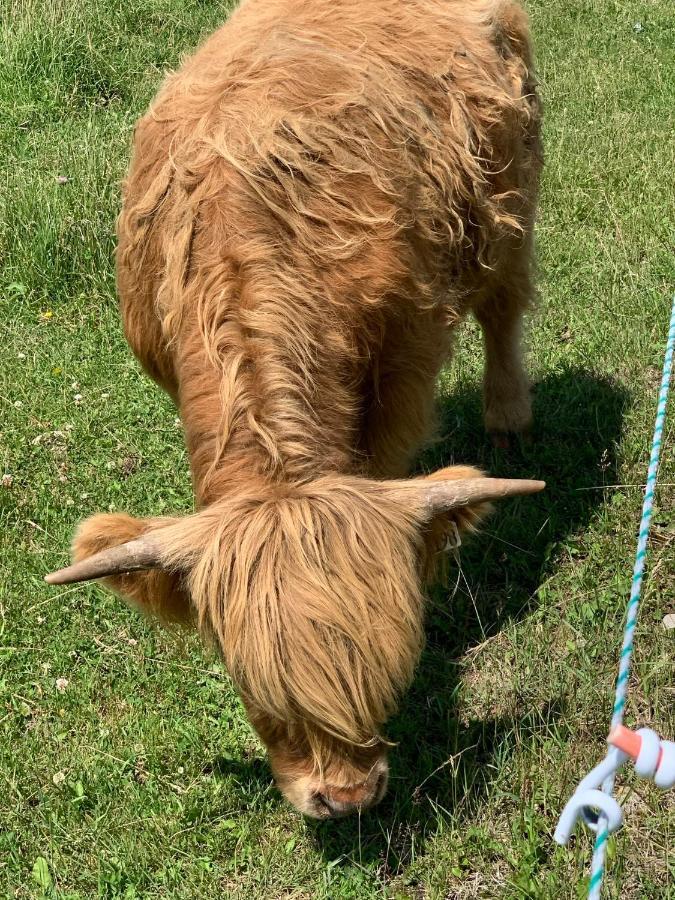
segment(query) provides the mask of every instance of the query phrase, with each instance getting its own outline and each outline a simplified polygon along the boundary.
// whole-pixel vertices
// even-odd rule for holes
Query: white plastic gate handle
[[[619,829],[623,821],[622,809],[614,798],[596,788],[575,792],[566,805],[560,817],[554,836],[555,841],[562,846],[567,844],[576,826],[578,819],[582,816],[584,809],[591,808],[596,810],[607,819],[607,829],[611,833]],[[586,817],[586,822],[592,830],[597,830],[597,826],[593,825]]]

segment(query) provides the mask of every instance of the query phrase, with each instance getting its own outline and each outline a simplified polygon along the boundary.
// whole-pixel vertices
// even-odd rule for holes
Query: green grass
[[[538,230],[541,303],[530,329],[537,421],[534,443],[508,455],[489,449],[480,426],[480,355],[475,326],[464,327],[456,361],[442,381],[444,440],[426,455],[424,466],[454,460],[482,464],[496,474],[528,474],[548,479],[546,495],[508,503],[464,551],[454,596],[436,590],[430,602],[427,648],[416,680],[389,732],[399,745],[393,753],[391,791],[379,809],[356,820],[320,825],[301,819],[277,794],[262,749],[222,668],[194,639],[161,632],[95,586],[47,589],[41,575],[64,561],[74,521],[92,511],[125,508],[142,515],[191,507],[187,462],[171,404],[141,374],[123,340],[116,310],[112,259],[114,220],[133,122],[151,98],[163,72],[225,17],[227,6],[214,0],[0,0],[0,471],[13,479],[0,492],[0,896],[78,898],[575,898],[583,895],[591,839],[582,831],[566,851],[551,843],[556,818],[577,781],[602,756],[632,561],[671,294],[674,288],[672,111],[675,95],[673,18],[668,0],[532,0],[530,7],[546,109],[546,165]],[[675,738],[672,667],[675,636],[660,623],[674,609],[675,549],[673,415],[668,427],[627,718]],[[618,779],[627,825],[611,843],[607,898],[675,898],[675,793],[663,794],[626,773]]]

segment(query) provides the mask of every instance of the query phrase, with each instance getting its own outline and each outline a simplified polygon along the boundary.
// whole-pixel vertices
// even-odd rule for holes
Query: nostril
[[[320,809],[326,811],[329,815],[333,815],[333,808],[331,803],[327,797],[323,793],[319,792],[315,792],[313,796],[315,801]]]
[[[335,799],[324,793],[320,792],[315,792],[313,796],[317,809],[321,817],[340,818],[349,815],[357,809],[358,805],[352,802]]]

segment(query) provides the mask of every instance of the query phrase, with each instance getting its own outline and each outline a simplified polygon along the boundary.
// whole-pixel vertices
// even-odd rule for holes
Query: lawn
[[[227,15],[227,5],[213,0],[0,0],[0,476],[0,769],[0,897],[107,898],[574,898],[583,896],[591,838],[581,831],[567,850],[552,844],[555,821],[574,786],[604,752],[625,603],[628,592],[675,269],[672,115],[675,98],[675,38],[669,0],[533,0],[529,3],[545,106],[546,164],[538,229],[540,305],[530,324],[530,364],[535,384],[536,425],[532,443],[509,453],[490,449],[480,426],[480,340],[472,322],[463,327],[457,358],[439,385],[443,441],[428,450],[421,465],[458,461],[483,465],[494,474],[542,477],[550,484],[545,494],[505,504],[450,570],[450,587],[430,597],[427,646],[417,678],[389,732],[395,742],[390,793],[377,811],[335,824],[304,821],[277,793],[262,749],[218,660],[201,649],[194,636],[162,632],[94,585],[49,589],[42,574],[64,563],[74,522],[97,510],[127,509],[139,515],[191,509],[187,460],[171,403],[141,373],[123,339],[117,315],[113,273],[114,222],[132,127],[167,69]],[[663,462],[626,719],[675,738],[674,632],[661,623],[675,608],[673,414],[666,427]],[[611,842],[607,898],[675,898],[675,792],[663,794],[626,772],[618,779],[627,825]]]

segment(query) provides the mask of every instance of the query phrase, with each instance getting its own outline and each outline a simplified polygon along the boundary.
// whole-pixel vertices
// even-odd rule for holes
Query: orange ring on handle
[[[635,761],[640,753],[642,743],[641,737],[630,729],[622,725],[618,725],[609,735],[608,742],[630,756]]]

